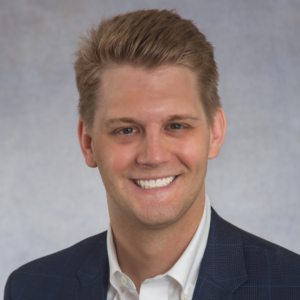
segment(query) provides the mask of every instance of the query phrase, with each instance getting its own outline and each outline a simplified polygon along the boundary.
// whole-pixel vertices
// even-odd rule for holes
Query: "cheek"
[[[134,150],[129,147],[125,145],[122,146],[118,145],[114,145],[110,143],[103,143],[103,146],[98,148],[100,149],[98,157],[98,166],[102,175],[106,176],[109,174],[113,176],[117,176],[123,173],[131,167],[135,163],[134,156]]]
[[[177,146],[175,152],[176,150],[176,155],[179,159],[189,170],[193,170],[201,168],[201,169],[207,164],[208,154],[208,150],[207,143],[206,143],[202,140],[197,139],[193,139],[193,140],[186,141]]]

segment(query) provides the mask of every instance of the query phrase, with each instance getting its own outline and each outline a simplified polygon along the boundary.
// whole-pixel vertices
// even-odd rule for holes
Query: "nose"
[[[161,132],[157,129],[152,129],[145,133],[143,138],[141,141],[140,148],[136,160],[139,165],[155,167],[159,166],[168,162],[171,158],[171,153],[169,149],[167,140]]]

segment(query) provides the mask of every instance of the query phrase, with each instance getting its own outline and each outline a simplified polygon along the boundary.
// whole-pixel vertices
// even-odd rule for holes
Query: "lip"
[[[131,179],[129,180],[133,186],[134,189],[138,192],[144,194],[154,194],[158,192],[161,193],[166,191],[170,189],[175,185],[177,184],[177,181],[180,176],[181,175],[170,175],[173,176],[175,176],[175,178],[171,183],[166,186],[156,188],[148,189],[144,189],[136,185],[137,184],[133,181],[136,180],[154,180],[158,179],[165,178],[165,177],[158,177],[149,179]],[[170,177],[170,176],[166,176],[166,177]]]
[[[138,180],[154,180],[166,178],[170,177],[175,176],[175,180],[177,176],[178,177],[180,175],[167,175],[165,176],[156,177],[140,178],[132,178],[130,179],[135,181]]]

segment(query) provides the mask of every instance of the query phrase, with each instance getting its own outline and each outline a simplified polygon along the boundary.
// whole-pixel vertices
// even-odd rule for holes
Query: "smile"
[[[169,177],[162,178],[155,180],[135,180],[133,181],[137,184],[136,185],[143,189],[151,189],[163,187],[167,186],[175,180],[176,176],[171,176]]]

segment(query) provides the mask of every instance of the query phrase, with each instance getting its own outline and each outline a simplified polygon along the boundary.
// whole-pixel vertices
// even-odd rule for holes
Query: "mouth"
[[[172,176],[168,177],[161,178],[154,180],[155,179],[143,180],[133,179],[133,182],[139,187],[143,189],[152,189],[159,188],[167,186],[173,182],[178,176]]]

